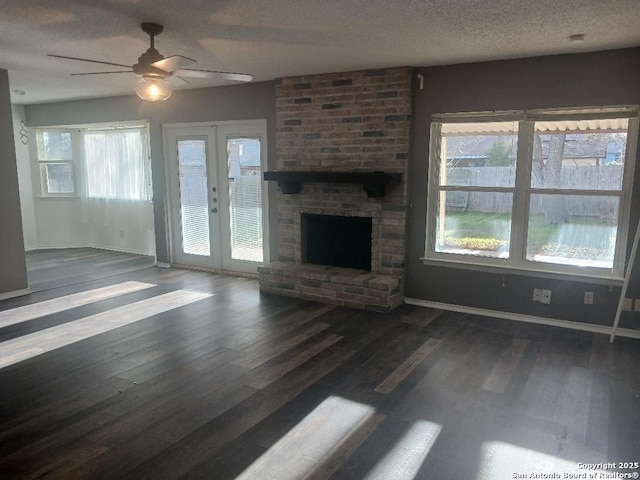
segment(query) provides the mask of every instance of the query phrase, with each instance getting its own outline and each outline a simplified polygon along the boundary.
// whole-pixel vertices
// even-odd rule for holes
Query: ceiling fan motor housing
[[[154,37],[163,32],[163,26],[157,23],[145,22],[140,25],[142,30],[150,36],[150,48],[138,58],[138,62],[132,66],[133,72],[138,75],[147,78],[166,78],[172,75],[172,73],[152,66],[153,63],[164,59],[165,57],[161,55],[154,45]]]
[[[164,59],[165,57],[158,52],[153,46],[139,57],[138,62],[132,66],[134,73],[141,76],[156,78],[165,78],[171,76],[172,73],[152,66],[151,64]]]

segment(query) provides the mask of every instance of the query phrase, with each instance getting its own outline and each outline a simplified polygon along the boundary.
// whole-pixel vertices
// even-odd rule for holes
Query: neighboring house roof
[[[583,158],[608,159],[612,161],[624,156],[626,136],[620,135],[607,136],[582,134],[566,134],[564,158],[578,159]],[[453,136],[447,137],[447,160],[476,160],[487,158],[487,153],[496,142],[502,141],[507,143],[511,142],[511,137],[495,135],[473,135],[469,136]],[[541,134],[543,159],[548,157],[549,134]],[[517,144],[513,140],[510,156],[515,159]]]
[[[502,141],[508,144],[513,143],[510,157],[515,158],[517,145],[515,140],[512,141],[512,137],[508,136],[497,136],[493,135],[483,136],[475,135],[473,136],[455,136],[447,137],[447,159],[478,159],[487,157],[487,152],[497,141]]]
[[[606,158],[608,153],[614,153],[621,154],[624,148],[618,144],[610,145],[610,138],[599,136],[590,136],[582,134],[567,134],[565,139],[564,158],[598,158],[602,159]],[[550,135],[540,135],[542,142],[542,146],[543,158],[547,158]]]

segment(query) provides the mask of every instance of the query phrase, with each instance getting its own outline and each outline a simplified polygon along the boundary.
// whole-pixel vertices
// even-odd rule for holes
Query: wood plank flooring
[[[32,292],[42,291],[99,279],[152,267],[155,263],[154,257],[92,248],[70,248],[66,249],[47,249],[35,250],[26,252],[28,283]]]
[[[256,280],[156,267],[47,290],[0,303],[0,357],[4,344],[45,350],[36,355],[0,369],[0,477],[15,479],[323,479],[512,479],[514,474],[582,472],[577,463],[640,461],[640,341],[619,337],[612,346],[605,336],[405,305],[386,315],[260,294]],[[78,325],[77,341],[67,341],[67,329]],[[188,301],[170,302],[180,292],[193,292]],[[52,300],[67,296],[67,309]]]

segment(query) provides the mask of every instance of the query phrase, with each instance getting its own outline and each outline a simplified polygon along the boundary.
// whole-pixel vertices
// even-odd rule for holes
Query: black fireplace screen
[[[371,243],[372,221],[370,217],[331,216],[325,215],[303,214],[301,223],[302,233],[302,254],[303,262],[316,264],[358,269],[371,271]]]

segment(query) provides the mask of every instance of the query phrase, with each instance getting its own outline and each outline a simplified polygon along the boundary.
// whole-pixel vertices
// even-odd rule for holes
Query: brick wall
[[[304,183],[300,194],[285,195],[278,191],[278,263],[260,270],[261,290],[378,310],[387,310],[401,303],[405,265],[407,214],[407,169],[409,157],[409,147],[411,104],[411,68],[405,67],[285,78],[276,81],[276,135],[277,169],[281,171],[377,172],[402,173],[402,184],[387,186],[385,197],[369,199],[361,184]],[[300,238],[300,218],[303,213],[372,217],[372,266],[370,275],[363,277],[336,269],[322,272],[323,286],[313,287],[308,280],[318,275],[317,268],[309,266],[306,270],[302,264]],[[376,283],[385,286],[379,300],[373,301],[375,296],[366,294],[362,286]]]
[[[411,104],[411,69],[407,67],[285,78],[276,83],[277,159],[277,170],[366,171],[379,171],[403,173],[402,185],[387,187],[387,195],[379,199],[369,199],[360,185],[307,183],[299,195],[278,195],[278,244],[279,262],[299,262],[298,215],[302,212],[309,213],[340,212],[344,215],[371,216],[379,223],[379,238],[372,239],[375,252],[372,264],[372,271],[400,276],[404,274],[407,197],[406,173],[408,164]]]

